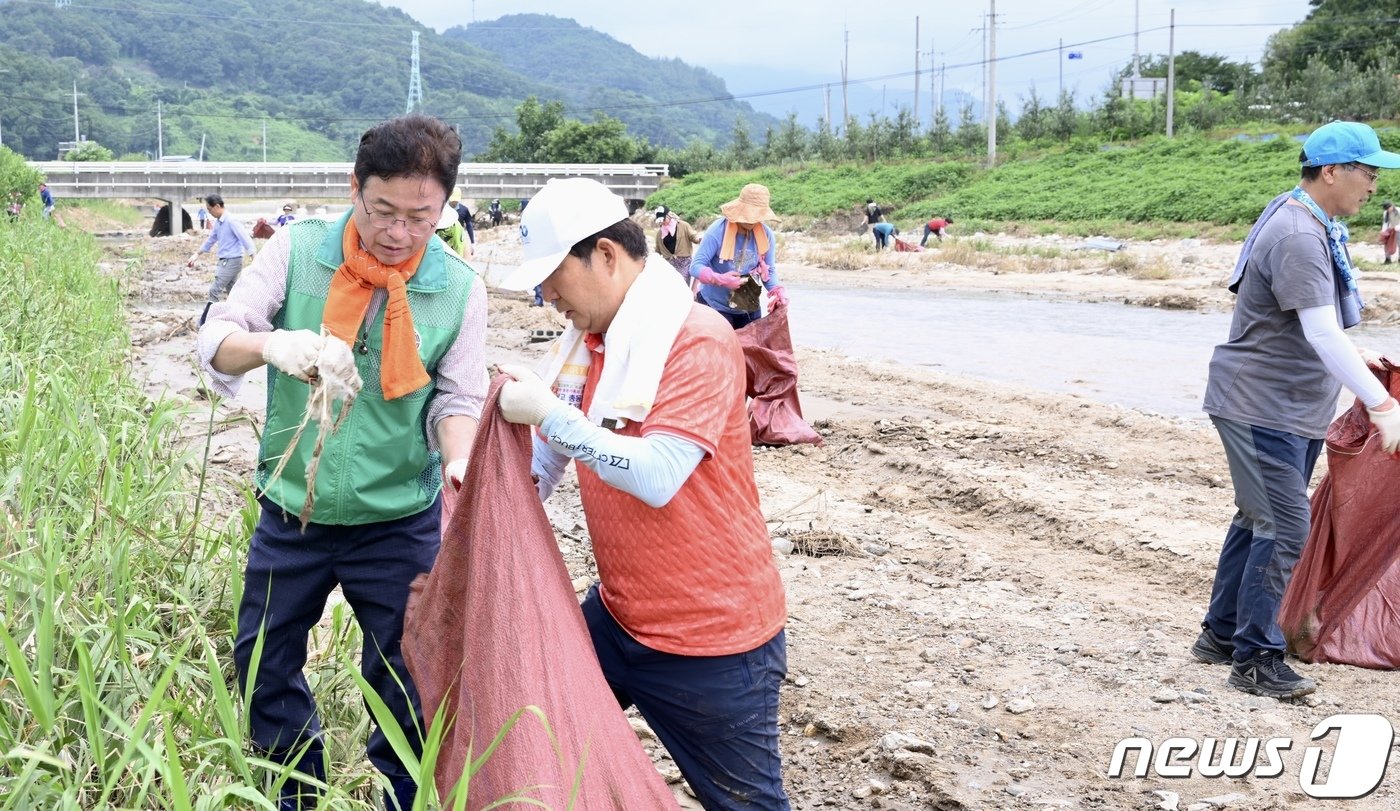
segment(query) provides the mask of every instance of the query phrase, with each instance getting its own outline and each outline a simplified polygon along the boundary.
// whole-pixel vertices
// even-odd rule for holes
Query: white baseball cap
[[[521,217],[520,228],[523,262],[500,283],[499,287],[509,290],[529,290],[539,284],[557,269],[573,245],[629,217],[625,201],[598,181],[586,178],[550,179],[530,201]]]

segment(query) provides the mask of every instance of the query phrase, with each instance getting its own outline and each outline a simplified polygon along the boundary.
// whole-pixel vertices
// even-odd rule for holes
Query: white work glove
[[[521,366],[508,364],[501,364],[499,370],[513,379],[503,385],[499,394],[498,407],[501,414],[507,421],[518,424],[540,425],[555,407],[563,404],[537,374]]]
[[[362,381],[355,364],[354,356],[350,347],[342,340],[333,336],[324,336],[321,350],[316,359],[313,374],[321,380],[323,384],[332,387],[332,399],[337,400],[356,397],[362,386]]]
[[[1393,398],[1389,398],[1381,406],[1386,410],[1378,410],[1367,408],[1367,414],[1380,435],[1383,451],[1393,454],[1400,445],[1400,404]]]
[[[187,267],[194,267],[200,253],[196,252],[191,254],[187,262]]]
[[[468,459],[462,458],[448,463],[445,468],[445,474],[448,482],[452,487],[454,491],[460,491],[465,479],[468,463]]]
[[[263,347],[262,356],[264,362],[272,365],[283,372],[305,382],[309,382],[316,373],[318,360],[325,342],[321,334],[308,330],[275,330],[269,334]]]
[[[1377,370],[1384,370],[1387,366],[1389,360],[1385,355],[1366,348],[1357,347],[1357,351],[1368,367]]]

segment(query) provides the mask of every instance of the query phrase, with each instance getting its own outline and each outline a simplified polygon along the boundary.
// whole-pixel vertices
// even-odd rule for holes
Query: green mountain
[[[443,37],[451,42],[468,44],[493,55],[503,65],[553,88],[548,97],[563,100],[573,117],[586,118],[594,109],[623,121],[631,134],[645,136],[652,144],[680,146],[697,139],[714,144],[728,143],[737,117],[742,115],[752,131],[760,135],[767,126],[780,123],[772,116],[755,112],[747,103],[730,100],[703,104],[687,103],[700,99],[726,99],[730,96],[722,79],[707,70],[686,64],[681,60],[648,57],[608,35],[568,19],[538,14],[516,14],[445,31]]]
[[[118,154],[157,153],[158,105],[166,154],[203,154],[207,160],[262,160],[265,144],[267,160],[349,160],[360,133],[373,122],[404,113],[408,93],[411,41],[418,32],[424,110],[459,126],[469,156],[483,151],[495,126],[514,127],[514,108],[529,95],[563,101],[570,117],[592,119],[591,107],[608,106],[608,113],[658,145],[681,145],[693,137],[725,141],[739,112],[757,128],[770,122],[738,101],[657,108],[657,102],[727,95],[719,78],[674,60],[651,60],[604,35],[552,17],[551,41],[584,61],[565,70],[561,53],[542,46],[538,35],[479,24],[440,35],[400,11],[362,0],[285,0],[275,5],[249,0],[207,0],[193,5],[177,0],[79,0],[61,8],[46,0],[0,0],[0,137],[5,145],[33,159],[53,159],[61,142],[74,139],[73,94],[75,81],[81,137],[97,140]]]

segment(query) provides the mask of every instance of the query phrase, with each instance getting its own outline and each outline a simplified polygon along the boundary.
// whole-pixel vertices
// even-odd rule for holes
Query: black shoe
[[[1263,651],[1243,662],[1235,662],[1227,682],[1233,688],[1252,694],[1280,699],[1294,699],[1313,693],[1317,687],[1313,680],[1299,675],[1286,664],[1282,651]]]
[[[1228,640],[1217,635],[1207,626],[1203,623],[1201,633],[1191,648],[1191,653],[1194,658],[1206,664],[1219,665],[1232,664],[1234,648],[1233,644]]]

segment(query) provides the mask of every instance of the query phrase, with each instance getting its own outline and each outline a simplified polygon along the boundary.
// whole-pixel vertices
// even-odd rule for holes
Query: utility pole
[[[264,116],[262,124],[262,159],[265,164],[267,161],[267,121]]]
[[[828,128],[831,128],[832,124],[831,119],[831,107],[830,103],[831,97],[831,89],[829,83],[825,85],[824,92],[825,103],[824,105],[825,111],[824,115]]]
[[[974,30],[981,34],[982,44],[982,60],[981,64],[982,70],[979,80],[981,101],[984,107],[984,113],[987,107],[987,88],[986,83],[987,59],[987,37],[986,14],[983,15],[983,26]]]
[[[842,65],[842,90],[843,130],[849,118],[848,105],[849,50],[849,31],[847,27],[844,31],[845,50]]]
[[[987,64],[988,76],[988,167],[996,167],[996,129],[997,123],[995,77],[996,49],[995,38],[995,0],[989,0],[990,4],[988,38],[989,60]]]
[[[76,79],[73,82],[73,104],[74,126],[75,137],[74,138],[76,147],[76,142],[80,141],[79,120],[78,111],[78,93],[76,87]]]
[[[199,156],[198,160],[202,162],[204,157],[205,149],[205,144],[207,136],[207,133],[202,133],[201,138],[201,142],[200,147]]]
[[[1168,66],[1167,91],[1166,134],[1168,138],[1174,137],[1174,93],[1175,89],[1174,68],[1174,27],[1175,11],[1173,7],[1170,14],[1169,37],[1169,61]]]
[[[1135,0],[1134,48],[1134,67],[1133,74],[1134,78],[1140,77],[1140,55],[1139,44],[1140,0]]]
[[[1059,93],[1057,96],[1057,103],[1059,97],[1063,95],[1063,65],[1064,61],[1063,48],[1063,38],[1059,39],[1058,52]]]
[[[944,102],[943,97],[946,93],[946,62],[940,62],[939,69],[939,81],[937,99],[938,106],[937,109],[941,112],[944,107]]]
[[[935,39],[931,37],[930,50],[926,53],[929,57],[929,89],[930,99],[929,104],[930,126],[931,128],[935,116],[940,106],[938,100],[937,90],[938,68],[936,61]]]
[[[920,85],[920,73],[919,50],[920,40],[919,29],[920,17],[916,15],[914,54],[914,99],[913,112],[916,128],[920,125],[919,112],[919,96],[918,89]]]
[[[157,122],[158,142],[157,159],[160,160],[163,158],[163,130],[162,107],[162,102],[158,98],[157,105]]]

